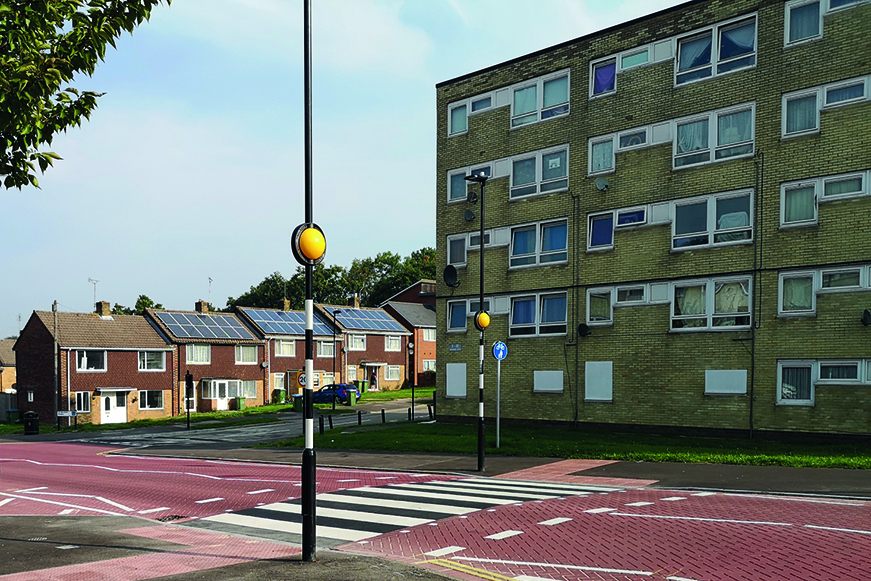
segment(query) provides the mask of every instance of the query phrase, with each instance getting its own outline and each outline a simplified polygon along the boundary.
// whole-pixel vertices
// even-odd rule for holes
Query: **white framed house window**
[[[348,365],[346,372],[347,381],[351,382],[358,380],[357,373],[357,365]]]
[[[161,351],[138,351],[138,371],[165,371],[165,352]]]
[[[605,326],[613,324],[613,319],[614,289],[610,288],[587,289],[587,299],[586,303],[587,309],[587,315],[586,320],[589,325]]]
[[[235,361],[237,365],[252,365],[257,363],[257,345],[235,345]]]
[[[615,305],[622,305],[645,304],[647,301],[647,289],[646,285],[632,285],[634,286],[617,287]]]
[[[76,360],[77,365],[76,368],[78,372],[105,372],[107,369],[107,352],[103,350],[78,350]]]
[[[512,297],[510,310],[509,337],[554,335],[565,335],[567,326],[567,293],[545,293],[538,295]]]
[[[675,125],[673,148],[673,168],[675,169],[753,155],[755,139],[755,104],[751,103],[673,121]]]
[[[756,15],[752,17],[729,21],[705,30],[694,32],[677,40],[677,56],[675,70],[675,86],[753,67],[756,63]]]
[[[821,2],[817,0],[798,0],[785,3],[785,46],[795,44],[818,38],[822,35],[822,25]]]
[[[865,99],[867,92],[867,79],[862,78],[827,86],[824,91],[824,98],[823,107],[832,107],[859,102]]]
[[[211,346],[207,344],[188,344],[185,346],[186,356],[186,363],[195,365],[200,364],[210,364]]]
[[[823,200],[828,200],[840,198],[847,198],[860,196],[866,194],[865,177],[864,173],[827,178],[823,180]]]
[[[335,383],[334,380],[334,375],[330,372],[323,372],[322,377],[324,385],[329,385]]]
[[[569,71],[562,71],[557,73],[522,83],[513,87],[511,106],[511,128],[569,114]]]
[[[815,314],[815,301],[816,295],[814,285],[814,272],[791,272],[789,273],[781,273],[779,277],[779,314],[783,316],[803,316]]]
[[[859,268],[850,268],[848,269],[839,269],[825,270],[821,271],[821,278],[820,291],[851,290],[856,290],[862,288],[862,270]]]
[[[428,359],[424,359],[426,360],[422,360],[422,372],[436,372],[436,360]]]
[[[814,398],[815,394],[813,378],[813,361],[778,361],[778,384],[777,405],[798,405],[803,406],[814,405]]]
[[[284,390],[286,385],[286,377],[284,373],[277,373],[273,375],[273,389]]]
[[[612,212],[602,214],[590,215],[588,219],[589,227],[588,225],[587,250],[599,250],[612,249],[614,245],[613,232],[614,234],[614,217]]]
[[[275,340],[275,353],[276,357],[294,357],[296,353],[296,349],[295,348],[296,344],[296,340]]]
[[[611,94],[616,92],[616,58],[610,58],[602,61],[591,63],[590,97],[596,97]]]
[[[819,369],[817,383],[821,383],[825,384],[829,383],[833,384],[860,383],[860,361],[819,361],[818,364]]]
[[[163,409],[163,390],[147,390],[145,391],[139,391],[138,394],[139,410],[158,410]]]
[[[795,183],[788,185],[784,184],[781,188],[781,226],[785,227],[815,225],[818,220],[818,211],[815,182],[808,183]]]
[[[818,223],[819,204],[830,201],[871,195],[871,172],[865,170],[856,172],[807,179],[781,184],[781,205],[780,212],[781,228],[786,228],[800,226],[812,226]]]
[[[794,93],[783,96],[782,133],[783,137],[791,137],[816,133],[820,129],[819,108],[819,90],[815,89],[807,92]]]
[[[724,245],[747,242],[752,239],[751,191],[741,191],[675,201],[672,238],[672,249],[678,250],[690,247]]]
[[[385,348],[384,346],[386,352],[397,352],[401,351],[401,337],[397,336],[391,336],[387,335],[389,336],[385,336]]]
[[[603,138],[593,138],[589,140],[589,148],[588,157],[589,161],[588,174],[593,175],[610,173],[615,170],[615,160],[614,135]]]
[[[526,225],[512,228],[510,250],[509,267],[536,266],[559,262],[567,262],[567,221],[563,220],[553,221]]]
[[[317,341],[317,357],[322,358],[330,358],[334,357],[335,351],[335,344],[331,341]]]
[[[467,302],[464,300],[462,301],[451,301],[447,303],[447,328],[448,332],[466,331]]]
[[[524,154],[511,158],[511,185],[509,198],[514,199],[568,189],[568,175],[567,171],[568,153],[568,146],[560,146],[560,147]]]
[[[90,413],[91,409],[91,392],[84,391],[86,392],[75,392],[75,411],[79,413]]]
[[[241,382],[241,390],[240,397],[248,399],[252,399],[257,397],[257,386],[255,380],[245,380]]]
[[[454,106],[449,109],[449,117],[448,121],[449,131],[449,135],[455,135],[464,133],[468,130],[467,105],[464,103],[459,105]]]
[[[422,328],[422,340],[425,342],[436,342],[436,328]]]
[[[366,335],[358,334],[350,334],[348,338],[348,351],[366,351]]]
[[[385,374],[385,380],[390,381],[397,381],[401,379],[400,370],[400,366],[396,365],[388,365]]]
[[[742,278],[714,279],[673,283],[671,323],[672,331],[725,330],[741,330],[750,328],[750,307],[751,279]]]
[[[447,240],[448,264],[457,267],[465,267],[467,260],[467,235],[464,234],[449,236]]]
[[[454,169],[448,172],[448,195],[447,202],[466,201],[468,198],[468,190],[469,182],[464,178],[469,175],[479,175],[483,173],[486,177],[491,177],[492,173],[492,163],[487,163],[475,166],[468,166],[461,168]]]

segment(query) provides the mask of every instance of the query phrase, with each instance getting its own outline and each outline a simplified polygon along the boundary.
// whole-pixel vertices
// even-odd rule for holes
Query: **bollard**
[[[408,421],[411,422],[412,420],[412,408],[408,408]]]
[[[328,418],[329,428],[332,430],[334,426],[333,425],[333,418],[331,414]]]
[[[428,411],[429,419],[432,420],[433,418],[433,410],[432,405],[428,404],[427,407],[428,407]]]
[[[382,408],[381,413],[382,419],[382,423],[386,423],[386,414],[385,409]]]
[[[323,416],[319,416],[319,431],[320,435],[324,435],[324,421]]]
[[[362,424],[362,412],[360,411],[358,411],[358,426],[361,426]]]

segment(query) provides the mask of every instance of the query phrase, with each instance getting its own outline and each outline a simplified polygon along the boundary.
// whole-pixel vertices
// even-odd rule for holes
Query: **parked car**
[[[349,395],[353,394],[355,403],[360,397],[360,391],[352,384],[330,384],[322,387],[313,393],[313,403],[332,403],[333,401],[344,404],[348,402]]]

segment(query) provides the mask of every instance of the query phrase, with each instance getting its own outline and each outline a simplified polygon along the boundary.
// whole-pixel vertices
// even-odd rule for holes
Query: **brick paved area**
[[[601,460],[564,460],[503,474],[495,477],[499,478],[536,481],[546,481],[606,486],[617,486],[631,488],[643,487],[655,484],[656,480],[599,477],[578,475],[572,473],[615,463],[615,461]]]

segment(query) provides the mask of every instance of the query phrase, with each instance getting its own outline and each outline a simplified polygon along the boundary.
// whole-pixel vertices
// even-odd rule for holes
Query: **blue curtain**
[[[616,61],[594,67],[594,94],[597,94],[609,91],[614,90],[615,86],[616,68]]]
[[[513,304],[512,324],[517,325],[534,324],[535,320],[535,301],[532,297],[528,299],[523,299],[515,300]]]

